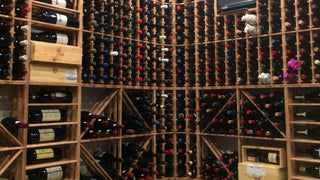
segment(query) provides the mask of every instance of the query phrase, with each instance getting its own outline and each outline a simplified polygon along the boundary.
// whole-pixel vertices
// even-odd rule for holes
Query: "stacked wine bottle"
[[[204,159],[203,164],[201,168],[201,174],[203,175],[203,179],[207,180],[212,179],[219,179],[224,180],[237,179],[238,177],[238,154],[239,153],[228,150],[220,157],[216,157],[215,155],[211,154],[207,155]]]
[[[141,86],[149,86],[158,85],[172,86],[173,82],[173,72],[172,61],[174,48],[165,44],[171,45],[173,40],[171,16],[173,8],[171,4],[164,4],[162,5],[157,2],[143,1],[137,1],[127,2],[117,1],[111,2],[85,1],[84,6],[84,29],[84,40],[88,41],[83,45],[84,51],[83,63],[84,65],[83,77],[84,83],[111,84],[115,84]]]
[[[282,99],[283,95],[281,92],[270,92],[272,93],[260,94],[256,94],[249,96],[250,100],[246,98],[243,99],[241,103],[241,118],[240,122],[241,128],[240,134],[243,135],[250,136],[273,137],[281,137],[285,136],[285,127],[284,104],[284,100]]]
[[[234,95],[230,92],[231,93],[204,92],[198,99],[201,112],[200,119],[200,128],[206,132],[217,134],[237,134],[237,115],[236,100],[234,99]]]
[[[0,54],[1,61],[0,70],[0,79],[5,80],[25,80],[26,71],[25,61],[29,60],[27,54],[26,56],[28,41],[26,37],[26,33],[29,29],[29,27],[25,21],[25,20],[19,18],[26,18],[27,13],[30,12],[30,8],[25,1],[15,1],[7,0],[1,3],[0,12],[1,17],[0,20],[0,35],[1,39]]]

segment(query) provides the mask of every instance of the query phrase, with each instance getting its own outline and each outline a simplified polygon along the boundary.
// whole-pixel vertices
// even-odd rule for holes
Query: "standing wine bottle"
[[[36,9],[34,8],[32,12],[32,15],[33,19],[49,23],[65,26],[74,27],[79,27],[79,21],[76,19],[63,14],[57,13],[42,9]]]
[[[52,166],[54,167],[41,168],[28,171],[27,172],[27,179],[30,180],[61,180],[63,177],[63,167],[61,166]]]
[[[59,44],[61,44],[67,45],[71,43],[69,36],[67,34],[55,32],[45,31],[44,32],[38,33],[32,33],[32,40],[47,42]]]
[[[65,134],[65,130],[61,128],[41,128],[39,129],[29,129],[28,132],[28,143],[33,144],[41,142],[59,141],[63,140],[65,137],[64,132]]]
[[[72,101],[72,93],[67,91],[63,91],[47,90],[42,90],[44,91],[39,91],[38,93],[31,95],[32,96],[28,99],[33,102],[50,103],[68,103]]]
[[[38,149],[28,149],[27,154],[27,164],[34,164],[50,162],[55,161],[59,161],[62,157],[62,150],[59,148],[40,148]]]
[[[73,5],[71,1],[69,0],[36,0],[38,1],[53,5],[59,6],[65,8],[73,8]]]

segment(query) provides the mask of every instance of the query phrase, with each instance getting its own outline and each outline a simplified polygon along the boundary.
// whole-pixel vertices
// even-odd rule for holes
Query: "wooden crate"
[[[252,163],[250,164],[265,165],[263,164],[269,165],[270,164],[265,163],[257,162],[247,161],[248,157],[247,156],[247,150],[250,149],[264,150],[269,151],[275,151],[279,152],[279,165],[275,165],[275,166],[280,167],[286,167],[287,164],[286,151],[284,148],[266,147],[258,146],[248,146],[244,145],[246,146],[242,146],[242,161],[245,162]]]
[[[31,61],[54,62],[66,64],[70,64],[81,65],[82,63],[82,48],[74,46],[63,45],[59,44],[48,43],[44,42],[32,41],[31,44]]]
[[[34,63],[30,65],[30,82],[43,82],[64,83],[77,83],[78,74],[77,67],[63,65],[61,64],[38,64]]]
[[[280,167],[276,165],[262,165],[253,164],[248,162],[238,163],[239,180],[287,180],[287,169],[284,167]]]

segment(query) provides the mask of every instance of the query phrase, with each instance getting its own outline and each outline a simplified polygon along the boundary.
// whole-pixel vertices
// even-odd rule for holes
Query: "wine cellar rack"
[[[150,167],[153,179],[203,179],[203,169],[204,159],[211,155],[218,159],[229,149],[238,152],[239,162],[243,162],[242,155],[242,145],[266,146],[286,149],[287,179],[294,180],[308,180],[319,179],[299,173],[298,168],[301,164],[315,164],[320,163],[319,159],[313,158],[297,151],[303,147],[319,144],[319,140],[297,135],[296,131],[319,126],[319,122],[300,119],[295,114],[303,112],[310,112],[319,106],[319,102],[296,101],[294,96],[300,95],[319,90],[319,48],[320,18],[317,13],[320,3],[315,0],[257,0],[256,7],[237,12],[219,14],[216,0],[170,0],[151,1],[137,0],[122,1],[112,0],[73,0],[73,8],[64,8],[32,0],[24,0],[28,8],[24,17],[18,17],[14,7],[9,14],[0,14],[0,19],[21,25],[29,25],[29,30],[24,32],[24,37],[29,43],[23,47],[27,60],[16,58],[17,45],[13,42],[8,46],[14,57],[9,57],[6,72],[0,72],[0,93],[10,98],[0,100],[10,110],[3,108],[3,116],[12,116],[21,121],[21,127],[16,134],[10,132],[0,123],[0,160],[8,163],[0,163],[0,177],[23,180],[27,171],[40,168],[62,165],[66,170],[62,179],[80,179],[80,168],[85,164],[91,173],[104,179],[115,179],[114,176],[121,176],[123,172],[130,173],[135,169],[117,161],[112,166],[115,172],[107,171],[97,162],[93,153],[96,147],[103,145],[104,149],[118,159],[125,158],[126,152],[125,144],[134,143],[141,148],[161,155],[150,159],[156,165]],[[27,144],[28,128],[48,127],[62,126],[67,128],[67,140],[47,143]],[[79,28],[52,24],[33,19],[32,13],[37,7],[67,14],[79,21]],[[27,164],[27,150],[45,147],[62,147],[65,157],[58,161],[38,164]],[[31,123],[28,119],[28,114],[39,107],[47,109],[54,107],[65,109],[67,113],[67,121],[58,123]],[[69,46],[35,41],[32,37],[31,28],[43,28],[68,33],[72,40]],[[42,89],[53,89],[72,92],[72,101],[67,103],[39,103],[30,101],[30,96]],[[101,114],[116,121],[117,126],[125,126],[110,134],[90,131],[90,127],[95,124]],[[144,132],[133,132],[125,125],[128,114],[140,118],[148,116],[142,124]],[[244,14],[256,14],[257,35],[248,35],[243,31],[246,25],[252,23],[241,19]],[[264,119],[263,130],[248,131],[252,124],[251,115]],[[279,104],[277,111],[269,111],[263,98],[278,98]],[[145,110],[141,109],[135,97],[146,96],[151,105]],[[94,115],[84,126],[80,113],[83,109]],[[66,80],[63,74],[59,76],[60,71],[71,71],[71,80]],[[229,168],[225,168],[231,179],[237,179]],[[17,29],[10,27],[10,36],[15,36]],[[144,157],[144,151],[138,151],[138,157]],[[12,1],[14,6],[22,1]],[[226,162],[220,162],[221,167],[225,166]],[[138,158],[134,162],[142,161]]]

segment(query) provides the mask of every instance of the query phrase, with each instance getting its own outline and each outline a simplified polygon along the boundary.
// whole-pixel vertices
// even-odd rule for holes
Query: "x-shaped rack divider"
[[[4,138],[4,140],[8,143],[9,147],[1,147],[0,145],[0,152],[9,152],[7,153],[5,153],[2,157],[0,153],[0,176],[4,173],[11,164],[17,159],[20,154],[22,154],[22,143],[14,136],[1,124],[0,125],[0,136]],[[12,151],[10,152],[7,151]]]
[[[249,93],[242,90],[241,91],[241,92],[256,108],[268,121],[283,137],[286,137],[285,133],[280,130],[275,124],[274,122],[267,117],[265,112],[250,98],[251,95]]]
[[[232,100],[236,95],[236,93],[233,93],[232,95],[224,105],[213,118],[216,118],[224,111],[228,104],[228,101]],[[213,123],[214,122],[210,122],[202,131],[203,134]]]
[[[219,148],[216,144],[212,142],[206,137],[205,136],[201,136],[202,139],[211,151],[216,157],[218,160],[220,156],[221,157],[224,152],[221,148]],[[221,160],[220,162],[224,167],[225,165]],[[229,174],[230,172],[228,168],[227,167],[226,170]],[[232,177],[233,180],[236,180],[234,179],[236,178]]]

